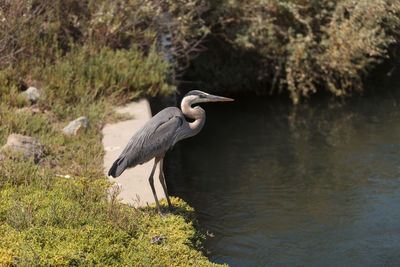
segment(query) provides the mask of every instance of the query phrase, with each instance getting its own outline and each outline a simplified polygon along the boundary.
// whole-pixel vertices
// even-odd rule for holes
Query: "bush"
[[[82,91],[82,86],[90,86],[91,98],[106,93],[128,95],[128,100],[138,95],[149,94],[153,96],[158,93],[164,95],[173,91],[175,87],[166,85],[166,78],[171,71],[162,61],[161,34],[173,44],[173,49],[169,49],[177,70],[183,70],[200,49],[201,40],[207,35],[208,30],[200,16],[207,8],[204,0],[191,0],[183,4],[179,1],[174,0],[156,1],[124,1],[70,0],[66,1],[40,0],[27,1],[19,0],[0,0],[0,73],[0,83],[19,89],[38,84],[53,91],[67,93],[51,75],[70,83],[71,99]],[[148,78],[144,73],[151,74]]]
[[[209,23],[213,25],[212,31],[214,38],[224,41],[226,46],[248,52],[242,52],[243,57],[236,61],[240,62],[242,73],[256,68],[257,75],[253,78],[261,85],[257,89],[259,93],[268,94],[273,94],[287,91],[293,103],[298,103],[302,98],[321,91],[327,91],[336,96],[349,95],[353,90],[362,91],[362,81],[371,70],[389,56],[389,52],[400,39],[400,1],[385,0],[371,1],[366,0],[358,1],[352,0],[318,1],[271,0],[265,1],[256,0],[236,1],[221,0],[213,3],[214,7]],[[221,64],[217,62],[230,62],[231,54],[228,58],[214,53],[215,70],[223,69],[232,70],[231,64]],[[246,89],[253,90],[245,83],[239,83],[235,86],[241,90]],[[250,55],[258,53],[258,59]]]
[[[200,45],[199,41],[207,34],[208,30],[200,16],[208,8],[204,0],[191,0],[184,3],[176,0],[159,1],[155,0],[147,1],[143,0],[133,1],[118,0],[114,1],[80,0],[35,0],[31,1],[17,0],[0,0],[0,41],[0,67],[23,61],[34,61],[39,64],[55,56],[60,52],[67,52],[74,45],[86,45],[97,48],[108,47],[112,49],[129,49],[133,46],[140,47],[141,51],[147,53],[161,32],[165,32],[170,35],[170,40],[174,46],[172,52],[182,64],[191,56]]]
[[[0,265],[79,265],[123,266],[136,265],[142,266],[147,265],[180,266],[184,265],[211,266],[212,264],[198,251],[199,247],[195,246],[201,237],[187,218],[193,219],[193,210],[180,200],[172,198],[173,203],[177,208],[179,215],[163,218],[157,214],[155,209],[136,210],[119,203],[114,197],[107,202],[107,191],[110,185],[104,180],[90,180],[83,178],[69,180],[61,179],[55,179],[52,185],[46,190],[40,189],[37,182],[28,187],[24,186],[14,187],[7,185],[0,191],[1,196],[0,207],[0,250],[2,254],[0,258]],[[154,234],[167,237],[159,244],[150,244]],[[163,208],[167,208],[167,201],[162,201]]]
[[[129,50],[121,49],[115,51],[107,47],[105,47],[98,51],[92,50],[86,46],[79,46],[74,48],[64,56],[57,57],[53,64],[49,63],[43,68],[36,68],[31,72],[34,79],[39,80],[44,84],[48,94],[54,95],[68,103],[73,103],[85,101],[88,102],[104,97],[110,98],[111,102],[125,97],[124,101],[133,99],[143,95],[154,96],[157,94],[166,95],[175,89],[165,82],[165,75],[170,67],[153,49],[145,56],[135,47],[130,48]]]

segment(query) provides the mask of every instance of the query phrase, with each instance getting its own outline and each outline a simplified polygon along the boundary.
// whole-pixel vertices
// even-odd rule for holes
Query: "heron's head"
[[[185,95],[182,102],[187,101],[188,104],[191,105],[199,103],[208,102],[215,102],[230,101],[234,101],[234,99],[229,98],[220,96],[212,95],[199,90],[192,90]]]

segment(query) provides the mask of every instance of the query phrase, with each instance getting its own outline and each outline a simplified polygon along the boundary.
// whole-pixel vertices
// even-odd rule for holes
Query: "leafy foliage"
[[[144,56],[137,48],[133,47],[128,50],[121,49],[114,51],[109,48],[105,47],[99,51],[93,50],[86,46],[73,48],[73,49],[64,56],[56,58],[53,64],[48,64],[43,68],[36,68],[31,72],[34,79],[39,80],[46,81],[47,94],[52,94],[67,102],[74,103],[80,101],[91,101],[105,96],[115,100],[123,96],[125,100],[132,99],[144,94],[150,96],[155,96],[156,94],[165,95],[174,90],[174,87],[165,83],[165,75],[168,71],[169,67],[167,63],[161,59],[153,49],[149,51],[148,55]]]
[[[342,96],[350,94],[354,90],[361,91],[363,78],[384,59],[388,57],[393,44],[400,42],[400,2],[395,0],[362,1],[348,0],[324,1],[271,0],[263,1],[258,0],[230,1],[221,0],[214,3],[214,13],[210,18],[213,22],[212,34],[219,40],[224,40],[226,46],[233,46],[243,51],[249,51],[236,61],[240,62],[239,73],[254,69],[258,73],[255,78],[260,85],[257,92],[271,94],[288,92],[293,103],[298,103],[302,97],[306,97],[317,92],[326,90],[336,96]],[[225,62],[223,53],[216,63],[215,72],[222,68],[232,69],[231,64],[222,65],[217,62]],[[241,89],[246,88],[247,84],[243,82],[235,85]],[[258,60],[252,55],[258,53]]]
[[[207,88],[223,87],[236,92],[249,91],[265,94],[287,93],[294,103],[317,92],[326,91],[336,96],[350,95],[354,91],[361,91],[364,78],[398,46],[400,24],[399,17],[400,3],[396,0],[361,1],[349,0],[321,1],[275,0],[218,1],[192,0],[184,2],[173,0],[119,0],[115,1],[79,0],[60,1],[38,0],[31,1],[13,0],[0,0],[0,68],[11,68],[15,81],[12,86],[19,88],[41,82],[44,86],[48,83],[35,69],[44,67],[48,69],[57,64],[60,73],[76,70],[67,68],[68,64],[80,57],[103,55],[110,59],[114,51],[117,59],[136,53],[144,60],[143,64],[157,65],[160,61],[154,51],[160,50],[161,40],[166,44],[170,43],[169,51],[172,55],[179,76],[207,44],[210,51],[194,62],[189,78],[193,80],[202,80]],[[91,87],[96,91],[101,87],[109,85],[114,90],[129,98],[141,94],[171,93],[175,88],[162,84],[170,70],[160,67],[154,70],[151,76],[150,90],[114,77]],[[0,85],[11,81],[3,80],[0,72]],[[121,49],[125,51],[119,54],[115,51]],[[118,70],[127,74],[132,73],[122,70]],[[208,35],[210,40],[204,42]],[[94,65],[101,61],[95,60]]]
[[[104,266],[151,265],[166,265],[170,266],[195,265],[212,265],[192,244],[201,237],[190,222],[184,219],[194,212],[183,201],[173,198],[174,205],[178,207],[180,216],[170,215],[166,218],[162,218],[152,210],[135,210],[119,203],[114,199],[107,201],[107,189],[110,185],[104,180],[88,180],[84,178],[69,180],[55,180],[52,185],[46,191],[39,189],[35,186],[25,187],[13,187],[7,186],[1,191],[0,214],[0,247],[4,253],[1,258],[0,265],[24,264],[29,265],[100,265]],[[151,244],[151,238],[155,235],[161,235],[167,238],[159,244]],[[161,203],[166,208],[166,202]]]
[[[208,30],[200,16],[207,8],[205,0],[191,0],[182,5],[181,1],[171,0],[160,1],[154,0],[128,0],[106,1],[86,0],[82,1],[74,0],[63,1],[59,0],[35,0],[31,1],[15,0],[1,0],[0,5],[0,19],[2,23],[0,27],[0,35],[1,45],[0,54],[2,55],[0,63],[7,65],[33,55],[39,60],[43,60],[54,55],[60,49],[64,51],[68,50],[71,44],[80,45],[86,44],[90,46],[102,47],[106,46],[116,50],[122,48],[129,49],[133,44],[145,51],[149,51],[159,31],[166,31],[173,36],[171,40],[174,44],[174,54],[180,58],[194,50],[198,45],[198,39],[207,34]],[[166,17],[167,12],[171,17]]]
[[[76,94],[81,93],[81,86],[90,86],[92,98],[104,92],[114,94],[129,95],[128,99],[141,94],[164,95],[171,92],[176,88],[166,85],[166,77],[170,71],[163,61],[161,53],[155,52],[160,49],[161,35],[165,35],[174,47],[168,52],[173,55],[176,63],[176,69],[183,69],[198,52],[200,48],[201,40],[207,35],[208,30],[200,16],[207,8],[205,0],[190,0],[183,6],[180,1],[172,0],[161,1],[155,0],[120,0],[116,1],[78,0],[61,1],[45,0],[24,1],[20,0],[0,0],[0,84],[8,84],[20,89],[29,86],[40,85],[62,93],[67,93],[55,79],[67,79]],[[10,84],[9,74],[16,79]]]

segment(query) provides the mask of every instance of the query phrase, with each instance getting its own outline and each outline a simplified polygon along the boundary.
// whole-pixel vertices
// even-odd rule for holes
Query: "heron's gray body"
[[[109,175],[116,177],[120,176],[126,168],[129,168],[146,162],[157,156],[160,156],[164,154],[180,140],[185,138],[185,134],[190,128],[181,110],[175,107],[169,107],[164,109],[151,118],[145,125],[134,134],[121,154],[115,162],[110,170]]]
[[[108,173],[108,174],[115,178],[121,175],[125,169],[144,163],[155,157],[155,161],[149,178],[149,182],[152,189],[156,204],[159,212],[161,212],[154,186],[153,176],[158,162],[160,165],[160,181],[167,199],[170,211],[173,208],[170,201],[163,171],[163,159],[166,152],[175,145],[178,141],[195,135],[200,132],[204,125],[206,116],[204,110],[200,106],[192,107],[193,104],[205,102],[232,101],[233,99],[211,95],[197,90],[188,92],[182,100],[181,107],[182,111],[175,107],[169,107],[162,110],[153,117],[139,130],[134,134],[121,154],[113,164]],[[187,123],[185,116],[195,121]]]

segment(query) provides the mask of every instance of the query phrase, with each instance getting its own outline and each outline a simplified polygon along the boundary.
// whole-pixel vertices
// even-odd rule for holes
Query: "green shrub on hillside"
[[[139,47],[141,51],[147,53],[151,48],[160,33],[165,31],[171,35],[171,41],[175,47],[171,51],[182,65],[188,60],[199,46],[199,41],[209,32],[200,15],[208,8],[204,0],[192,0],[184,2],[173,0],[158,1],[154,0],[124,0],[108,1],[86,0],[35,0],[31,1],[17,0],[1,0],[0,8],[0,67],[26,62],[40,65],[49,59],[53,59],[60,51],[63,53],[69,51],[72,45],[85,45],[98,48],[107,47],[114,49],[129,49],[133,46]]]
[[[121,49],[115,51],[109,48],[105,47],[98,51],[92,50],[86,46],[79,46],[74,48],[64,56],[60,56],[55,59],[53,64],[49,63],[43,68],[35,68],[32,72],[32,77],[36,80],[41,80],[48,93],[56,96],[66,102],[72,103],[82,101],[90,102],[103,96],[110,98],[111,102],[125,96],[127,101],[144,94],[150,96],[154,96],[157,94],[166,95],[175,89],[165,82],[165,75],[170,67],[152,48],[146,56],[135,47],[130,48],[129,50]]]
[[[184,4],[175,0],[158,1],[136,0],[99,1],[95,0],[71,0],[67,1],[55,0],[35,0],[31,1],[17,0],[1,0],[0,8],[0,84],[9,84],[19,89],[34,85],[48,88],[52,91],[63,94],[71,94],[67,99],[74,100],[86,90],[82,87],[89,87],[90,97],[96,97],[104,93],[128,96],[127,100],[142,94],[155,95],[159,93],[164,95],[173,91],[175,87],[166,85],[166,77],[170,71],[163,61],[160,49],[161,33],[167,34],[174,47],[169,51],[174,57],[176,70],[183,69],[199,49],[202,40],[209,32],[200,16],[207,8],[204,0],[191,0]],[[13,83],[10,83],[10,69]]]

